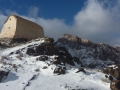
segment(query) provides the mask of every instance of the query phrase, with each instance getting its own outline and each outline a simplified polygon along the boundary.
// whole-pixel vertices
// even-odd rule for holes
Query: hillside
[[[106,44],[97,44],[85,39],[82,39],[76,36],[65,34],[54,43],[53,44],[54,40],[51,38],[41,38],[35,39],[25,43],[20,44],[16,44],[17,46],[8,47],[2,48],[4,46],[0,45],[2,46],[0,52],[0,82],[1,80],[0,86],[0,90],[110,90],[110,82],[112,81],[104,76],[107,75],[101,72],[103,68],[107,68],[109,65],[118,64],[120,63],[119,59],[120,53],[120,51],[115,48],[110,46]],[[111,75],[110,73],[108,76]],[[114,80],[116,80],[115,77]]]

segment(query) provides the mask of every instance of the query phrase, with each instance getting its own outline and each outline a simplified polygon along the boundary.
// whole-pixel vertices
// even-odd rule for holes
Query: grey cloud
[[[116,39],[120,38],[118,37],[118,33],[120,33],[120,21],[118,20],[120,12],[114,13],[117,11],[119,11],[117,6],[113,6],[112,8],[112,6],[109,8],[104,8],[103,4],[102,4],[96,0],[88,0],[87,4],[86,4],[85,8],[81,9],[83,10],[77,13],[79,14],[75,15],[74,20],[74,28],[76,28],[76,33],[77,35],[91,40],[96,42],[100,42],[107,43],[112,45],[119,44],[120,44],[120,42],[116,41]],[[114,43],[111,43],[111,39],[113,42]],[[113,8],[116,8],[114,11]],[[115,44],[114,40],[115,41],[117,42]]]

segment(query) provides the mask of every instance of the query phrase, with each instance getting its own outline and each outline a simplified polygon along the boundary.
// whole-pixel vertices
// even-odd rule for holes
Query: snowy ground
[[[37,61],[35,60],[37,56],[29,56],[24,52],[22,52],[23,56],[22,57],[21,56],[22,60],[19,59],[17,54],[9,55],[10,53],[23,48],[27,49],[26,47],[30,45],[32,45],[44,42],[43,40],[40,41],[32,41],[32,43],[30,43],[23,45],[18,46],[4,50],[0,52],[1,58],[0,64],[1,70],[5,69],[6,70],[10,70],[8,77],[5,77],[3,81],[0,84],[0,90],[84,90],[110,90],[109,85],[110,85],[110,81],[105,78],[105,75],[97,70],[85,69],[86,73],[81,72],[77,73],[74,73],[78,70],[79,66],[74,67],[69,65],[67,65],[67,67],[66,74],[62,75],[53,74],[53,70],[57,66],[53,65],[48,66],[49,61],[53,59],[55,57],[53,56],[49,56],[49,60],[46,62],[41,61]],[[17,67],[13,68],[13,64],[17,65],[15,66]],[[48,67],[45,69],[43,69],[44,66]],[[7,63],[2,63],[5,62]]]

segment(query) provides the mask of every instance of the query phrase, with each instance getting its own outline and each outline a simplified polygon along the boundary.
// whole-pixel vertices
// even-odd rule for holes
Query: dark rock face
[[[109,76],[109,80],[112,81],[114,80],[112,76]]]
[[[35,54],[35,50],[32,48],[28,48],[26,54],[33,55]]]
[[[108,78],[108,75],[105,75],[106,78]]]
[[[19,43],[24,43],[28,41],[28,39],[26,38],[13,38],[10,43],[10,44]]]
[[[41,56],[35,59],[38,61],[43,61],[48,60],[48,56]]]
[[[8,76],[9,72],[4,71],[0,71],[0,83],[4,77],[4,76]]]
[[[47,43],[44,43],[40,44],[40,45],[36,47],[36,53],[39,55],[58,55],[59,53],[58,48],[54,46],[54,44]]]
[[[52,62],[55,64],[62,64],[62,62],[65,66],[65,64],[69,64],[73,66],[75,65],[73,61],[71,54],[70,57],[66,55],[58,55],[60,56],[53,58],[56,60]]]
[[[86,39],[82,39],[76,36],[67,34],[65,34],[61,37],[63,38],[59,38],[56,43],[57,45],[57,43],[61,43],[63,46],[67,44],[68,47],[73,48],[81,49],[83,47],[80,45],[83,45],[87,47],[92,46],[95,44],[90,41]]]
[[[108,67],[108,71],[110,75],[114,76],[114,71],[113,67]]]
[[[73,56],[73,61],[77,63],[78,64],[82,64],[79,59],[80,58],[74,57]]]
[[[118,80],[120,80],[120,67],[119,70],[117,69],[114,70],[114,77]]]
[[[110,74],[118,80],[120,80],[120,68],[115,68],[115,70],[114,68],[112,72],[114,73]]]
[[[49,58],[44,55],[48,55],[50,56],[53,55],[57,55],[57,57],[55,57],[55,60],[50,62],[53,64],[57,64],[55,65],[60,64],[62,65],[63,63],[63,65],[68,64],[75,66],[73,65],[75,65],[74,62],[78,62],[76,63],[81,64],[78,58],[76,57],[72,57],[70,53],[69,53],[65,47],[63,47],[55,46],[52,42],[52,40],[49,44],[49,42],[40,44],[41,45],[35,46],[29,46],[29,47],[26,52],[28,55],[39,56],[39,55],[43,55],[44,56],[41,56],[35,59],[39,61],[44,61],[48,59]]]
[[[24,43],[28,41],[26,38],[0,38],[0,41],[2,45],[7,46],[13,46],[19,44]]]
[[[120,80],[114,80],[116,81],[112,81],[110,84],[110,89],[113,90],[120,90]]]
[[[5,49],[11,47],[16,46],[20,44],[26,43],[28,40],[25,38],[0,38],[0,49]]]

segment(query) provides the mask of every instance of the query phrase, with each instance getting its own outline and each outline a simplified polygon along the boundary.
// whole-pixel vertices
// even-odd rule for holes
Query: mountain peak
[[[74,35],[64,34],[62,37],[57,40],[56,45],[65,47],[66,48],[70,51],[73,56],[80,58],[83,63],[85,63],[83,62],[89,63],[85,61],[90,60],[89,64],[85,66],[90,67],[91,67],[92,64],[92,67],[96,66],[96,63],[98,63],[101,67],[101,65],[106,66],[109,64],[113,64],[114,63],[116,64],[120,62],[119,59],[120,61],[119,55],[120,57],[120,52],[117,48],[119,47],[114,47],[107,45],[109,44],[100,43],[98,44],[93,42],[86,39],[83,39],[78,37]],[[100,65],[100,62],[99,62],[95,62],[98,61],[98,58],[102,63]],[[105,62],[103,63],[102,61],[103,61]],[[73,54],[74,52],[74,56]],[[95,63],[95,66],[94,64]]]
[[[64,43],[65,42],[69,42],[73,43],[77,45],[82,44],[80,45],[91,46],[95,44],[87,39],[81,38],[80,38],[77,36],[68,34],[64,34],[61,38],[58,39],[58,42]]]

